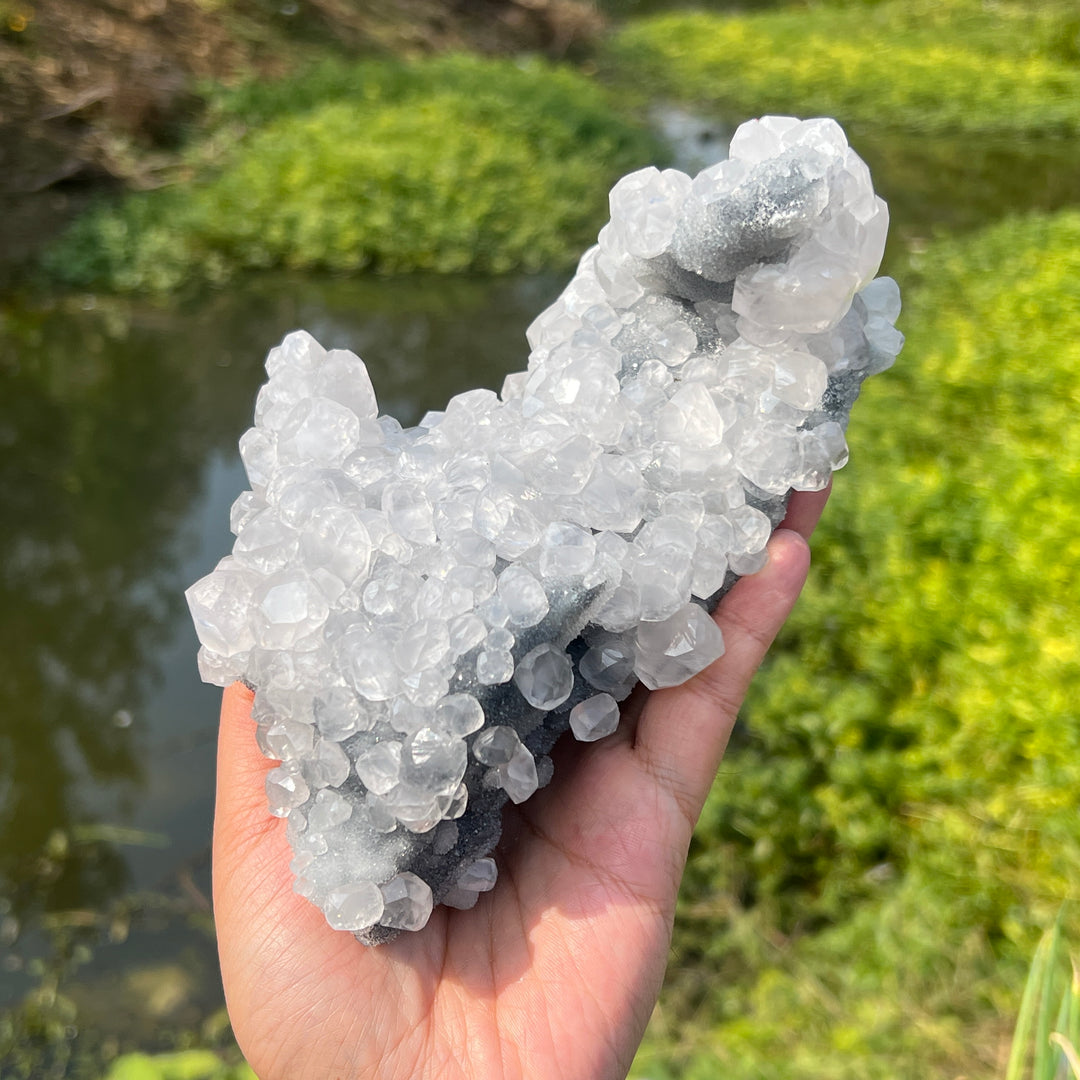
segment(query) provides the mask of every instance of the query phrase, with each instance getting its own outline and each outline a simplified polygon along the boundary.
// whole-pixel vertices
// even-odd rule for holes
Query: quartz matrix
[[[292,333],[268,355],[254,422],[239,444],[251,486],[232,506],[233,553],[187,592],[201,643],[202,678],[222,686],[239,679],[254,687],[258,745],[279,764],[266,776],[270,813],[286,818],[296,890],[321,908],[330,924],[372,944],[424,926],[436,902],[467,909],[496,882],[495,849],[506,799],[521,803],[552,778],[550,749],[565,730],[588,742],[615,730],[621,702],[639,679],[653,690],[683,682],[721,655],[724,645],[709,612],[736,577],[758,570],[791,491],[821,489],[848,457],[843,429],[863,378],[890,365],[902,344],[897,285],[875,275],[887,232],[887,209],[872,189],[868,171],[834,121],[768,117],[739,127],[726,159],[696,176],[648,167],[621,180],[610,194],[611,217],[561,297],[529,327],[529,369],[507,377],[500,395],[481,389],[461,394],[410,430],[379,412],[365,365],[348,350],[325,350],[305,332]]]

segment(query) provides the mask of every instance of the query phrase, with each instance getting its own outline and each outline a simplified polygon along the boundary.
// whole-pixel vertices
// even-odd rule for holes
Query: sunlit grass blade
[[[1062,995],[1051,1033],[1048,1038],[1048,1046],[1056,1045],[1065,1057],[1070,1057],[1068,1052],[1072,1047],[1072,1036],[1067,1029],[1068,1020],[1074,997],[1074,981],[1070,978]],[[1059,1070],[1059,1055],[1051,1054],[1052,1062],[1050,1066],[1051,1071],[1047,1073],[1048,1077],[1057,1077]],[[1059,965],[1054,962],[1051,967],[1055,968]]]
[[[1080,1041],[1080,969],[1077,965],[1075,958],[1071,958],[1071,976],[1068,1013],[1065,1027],[1061,1029],[1074,1046]]]
[[[1071,1041],[1059,1033],[1055,1032],[1049,1036],[1050,1043],[1059,1047],[1069,1065],[1069,1069],[1072,1077],[1080,1080],[1080,1057]]]
[[[1022,1080],[1026,1056],[1035,1019],[1035,1010],[1040,988],[1043,983],[1045,970],[1050,967],[1049,956],[1051,941],[1051,932],[1047,932],[1041,939],[1034,956],[1025,985],[1022,997],[1005,1076],[1005,1080]]]
[[[71,831],[72,837],[76,842],[85,843],[101,842],[121,845],[158,848],[164,848],[170,845],[170,838],[163,833],[130,827],[99,822],[74,826]]]
[[[1037,1080],[1052,1080],[1054,1073],[1056,1055],[1050,1041],[1052,1018],[1052,1000],[1060,953],[1061,941],[1061,912],[1050,932],[1045,964],[1042,971],[1035,1035],[1035,1051],[1033,1069],[1033,1077]]]

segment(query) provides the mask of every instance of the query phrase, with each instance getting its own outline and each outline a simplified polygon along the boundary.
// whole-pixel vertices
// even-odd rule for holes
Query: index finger
[[[677,804],[690,831],[694,827],[724,752],[739,709],[753,675],[797,599],[806,578],[810,560],[808,544],[802,535],[783,528],[775,533],[769,543],[769,562],[761,571],[738,581],[713,615],[724,634],[725,652],[716,662],[680,686],[651,693],[639,717],[634,748],[641,763]]]

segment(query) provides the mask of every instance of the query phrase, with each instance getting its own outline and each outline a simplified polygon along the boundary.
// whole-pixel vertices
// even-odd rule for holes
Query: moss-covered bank
[[[504,272],[568,266],[580,254],[606,216],[606,192],[619,175],[656,157],[658,148],[644,130],[615,111],[602,88],[572,70],[536,60],[518,63],[460,55],[419,63],[332,63],[284,83],[251,86],[218,102],[214,129],[192,151],[196,175],[190,184],[129,197],[117,207],[102,208],[81,219],[47,259],[48,270],[64,284],[121,291],[167,291],[195,280],[219,282],[241,269],[275,267],[396,272],[411,270]]]
[[[987,5],[974,0],[888,0],[879,4],[788,9],[733,17],[703,12],[677,12],[632,22],[612,38],[603,58],[605,71],[631,94],[665,96],[706,106],[732,117],[770,113],[834,116],[846,125],[929,133],[977,133],[982,135],[1075,136],[1080,130],[1080,19],[1075,6],[1058,0],[1036,5],[1008,2]]]

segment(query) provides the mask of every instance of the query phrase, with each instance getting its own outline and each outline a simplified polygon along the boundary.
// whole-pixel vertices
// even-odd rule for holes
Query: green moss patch
[[[125,291],[165,291],[193,280],[221,281],[241,269],[277,266],[391,272],[414,270],[504,272],[571,265],[606,217],[606,191],[618,176],[656,156],[651,137],[613,111],[602,89],[568,69],[537,62],[522,64],[460,56],[419,64],[332,64],[276,87],[250,87],[218,101],[215,128],[192,153],[198,175],[191,184],[130,197],[119,206],[95,211],[78,222],[46,260],[50,273],[68,284]]]
[[[230,1067],[216,1054],[208,1050],[188,1050],[170,1054],[150,1055],[139,1053],[124,1054],[114,1061],[104,1080],[256,1080],[254,1072],[245,1064]]]
[[[1074,135],[1080,128],[1080,19],[1068,5],[981,4],[973,0],[889,0],[883,4],[785,10],[735,17],[699,12],[675,13],[629,23],[609,44],[605,63],[614,78],[629,87],[712,107],[732,116],[786,113],[835,116],[841,123],[938,133]]]

